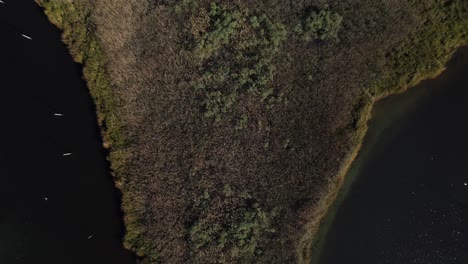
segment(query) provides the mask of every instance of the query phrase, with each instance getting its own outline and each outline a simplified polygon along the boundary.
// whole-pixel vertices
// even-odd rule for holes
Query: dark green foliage
[[[197,56],[203,59],[205,58],[209,58],[212,54],[214,52],[225,45],[227,45],[239,25],[239,20],[242,19],[242,15],[239,10],[235,10],[231,11],[222,6],[220,6],[214,2],[211,4],[211,8],[209,12],[209,18],[210,22],[209,27],[205,33],[201,38],[197,40],[196,48],[194,52]]]
[[[191,243],[196,250],[204,250],[208,252],[212,250],[224,250],[231,255],[223,257],[217,262],[229,262],[228,259],[237,259],[250,258],[256,255],[260,255],[262,251],[259,247],[260,242],[259,239],[266,234],[271,234],[276,232],[271,226],[270,221],[276,214],[274,211],[269,214],[265,213],[256,202],[252,207],[240,209],[238,213],[242,216],[236,221],[231,223],[227,226],[220,226],[218,222],[211,222],[205,218],[198,219],[190,228],[189,233]],[[224,192],[229,194],[228,196],[235,194],[230,187],[224,187],[230,190]],[[228,214],[223,217],[229,217]],[[238,198],[241,198],[242,194]]]
[[[343,19],[338,13],[332,11],[325,8],[320,10],[314,10],[310,11],[304,21],[296,26],[295,31],[298,34],[303,37],[306,41],[317,40],[325,41],[326,40],[334,40],[338,38],[338,33],[341,28]]]
[[[204,114],[207,117],[213,117],[217,123],[218,122],[221,121],[223,113],[224,113],[231,107],[234,102],[237,94],[233,93],[229,95],[225,95],[220,91],[215,91],[213,92],[207,92],[206,98],[203,102],[204,107],[205,105],[206,110]]]
[[[242,130],[246,128],[248,123],[248,115],[244,113],[244,114],[241,115],[240,119],[239,119],[235,128],[237,129],[235,130]]]
[[[207,223],[204,221],[200,221],[195,224],[195,225],[191,227],[190,232],[190,239],[195,249],[198,249],[210,243],[214,239],[213,237],[217,235],[220,231],[220,227],[216,225],[212,225]]]
[[[248,91],[255,94],[262,93],[262,101],[274,92],[269,86],[273,78],[275,69],[272,61],[279,50],[282,42],[286,39],[287,30],[281,23],[274,23],[264,14],[258,17],[245,9],[237,8],[227,8],[212,2],[208,13],[209,19],[208,27],[200,39],[195,36],[196,46],[194,53],[201,61],[201,67],[202,77],[194,84],[195,88],[205,90],[206,97],[203,102],[206,117],[214,117],[216,121],[220,121],[224,112],[228,111],[239,95]],[[202,15],[207,12],[199,11]],[[196,22],[201,19],[192,19]]]

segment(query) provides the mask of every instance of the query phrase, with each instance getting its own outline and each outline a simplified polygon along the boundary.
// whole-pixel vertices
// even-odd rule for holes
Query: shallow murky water
[[[447,70],[436,79],[425,81],[403,94],[392,96],[376,104],[363,147],[350,172],[350,179],[337,206],[325,224],[327,231],[322,242],[319,264],[357,263],[361,264],[392,263],[408,263],[435,264],[468,263],[468,99],[468,47],[459,50],[449,64]]]

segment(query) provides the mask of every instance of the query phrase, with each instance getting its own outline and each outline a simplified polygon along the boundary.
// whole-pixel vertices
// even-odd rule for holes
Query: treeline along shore
[[[36,0],[44,9],[51,22],[63,30],[63,38],[75,60],[84,66],[83,74],[96,107],[98,119],[116,183],[123,195],[122,207],[125,214],[126,233],[124,244],[142,257],[142,263],[306,263],[310,261],[311,244],[319,223],[336,194],[349,165],[357,152],[366,130],[366,124],[373,102],[379,98],[399,92],[439,73],[454,50],[468,41],[468,0],[414,0],[246,1],[164,0],[106,1]]]

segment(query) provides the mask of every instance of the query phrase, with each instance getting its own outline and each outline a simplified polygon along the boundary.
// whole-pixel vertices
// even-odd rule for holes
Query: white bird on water
[[[48,197],[44,197],[44,200],[47,201],[48,199]]]
[[[60,113],[59,113],[54,113],[54,116],[59,116],[60,117],[64,115]]]
[[[63,156],[68,156],[72,155],[72,153],[64,153]]]
[[[92,235],[91,235],[87,237],[88,240],[92,238],[94,236]]]
[[[32,40],[32,38],[31,37],[24,34],[21,34],[21,36],[27,39]]]

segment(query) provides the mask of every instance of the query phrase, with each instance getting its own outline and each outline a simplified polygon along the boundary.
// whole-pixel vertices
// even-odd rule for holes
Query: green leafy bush
[[[225,45],[229,43],[229,41],[235,32],[238,26],[238,22],[241,18],[241,14],[238,10],[230,11],[224,7],[220,6],[213,2],[209,13],[210,22],[208,30],[198,41],[195,51],[196,56],[202,58],[209,58],[213,52]]]
[[[274,92],[270,85],[274,75],[275,68],[272,62],[287,34],[286,28],[280,23],[274,23],[265,14],[258,16],[245,9],[239,8],[229,8],[212,3],[208,12],[202,10],[196,14],[201,17],[192,17],[192,28],[194,28],[195,49],[194,53],[200,61],[200,78],[193,83],[193,87],[206,93],[203,103],[205,111],[205,117],[212,117],[217,121],[221,121],[223,113],[226,113],[235,102],[239,95],[248,92],[260,95],[263,101]],[[208,21],[204,29],[200,29],[201,21],[205,21],[208,13]],[[201,37],[196,37],[200,32],[204,32]]]
[[[222,227],[218,224],[214,224],[204,218],[198,219],[189,229],[190,240],[193,247],[198,250],[211,246],[217,249],[229,249],[231,254],[231,258],[236,258],[261,254],[262,251],[258,248],[259,244],[258,238],[265,233],[274,233],[275,231],[271,226],[270,219],[276,215],[272,211],[269,215],[261,209],[256,203],[250,208],[243,208],[242,218],[238,221],[229,226]]]
[[[297,25],[295,29],[296,33],[300,34],[306,41],[319,40],[323,41],[328,40],[333,40],[338,38],[338,33],[341,28],[343,19],[339,14],[332,11],[325,9],[320,10],[314,10],[309,13],[303,23]]]

